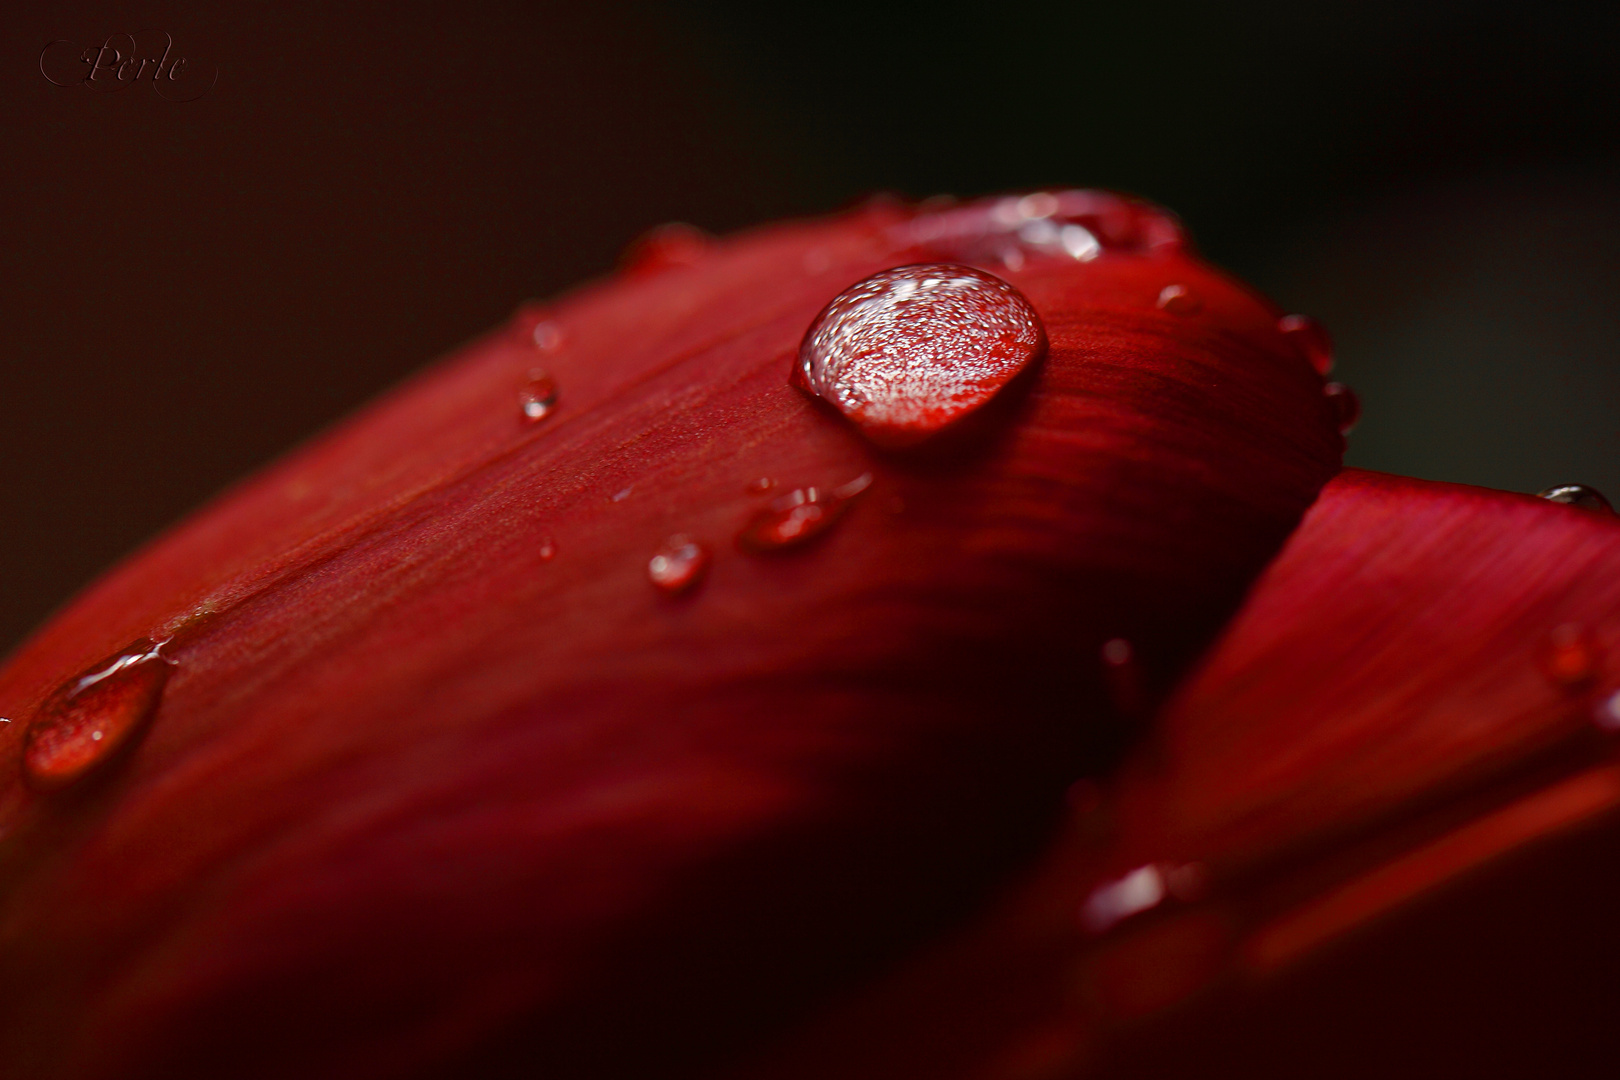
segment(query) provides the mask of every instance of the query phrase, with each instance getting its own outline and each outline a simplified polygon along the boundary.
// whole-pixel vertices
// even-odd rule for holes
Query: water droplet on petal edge
[[[1045,350],[1046,338],[1042,321],[1026,297],[1010,284],[984,271],[953,264],[919,264],[888,269],[854,284],[829,303],[806,332],[791,379],[794,386],[830,402],[876,444],[891,447],[913,446],[981,407]]]
[[[1324,327],[1308,315],[1294,314],[1285,316],[1278,321],[1277,328],[1295,347],[1320,375],[1326,376],[1332,369],[1334,362],[1334,351],[1331,339]]]
[[[1579,484],[1553,486],[1538,493],[1539,497],[1562,504],[1593,512],[1611,514],[1615,512],[1612,506],[1604,495],[1595,488]]]
[[[34,788],[49,791],[67,788],[95,772],[137,737],[158,706],[172,666],[159,654],[163,643],[142,640],[64,683],[42,704],[28,723],[23,754],[24,774]]]
[[[651,273],[673,268],[693,266],[710,252],[714,242],[710,235],[697,227],[683,222],[670,222],[653,228],[632,242],[625,251],[620,263],[631,273]]]
[[[1349,386],[1338,382],[1327,382],[1323,388],[1323,393],[1328,402],[1336,428],[1341,435],[1348,435],[1359,421],[1361,410],[1359,398]]]
[[[679,534],[669,538],[648,562],[648,579],[664,593],[674,595],[686,592],[698,583],[709,565],[710,555],[706,547],[689,536]]]

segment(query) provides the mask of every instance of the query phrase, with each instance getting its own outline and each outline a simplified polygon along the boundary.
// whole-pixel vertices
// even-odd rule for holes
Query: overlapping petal
[[[1611,855],[1620,821],[1620,519],[1535,498],[1350,470],[1336,478],[1124,767],[1101,783],[1077,788],[1072,821],[1040,865],[973,926],[813,1023],[738,1075],[749,1077],[970,1077],[1003,1080],[1089,1076],[1522,1076],[1559,1068],[1596,1076],[1607,1064],[1620,934],[1611,915],[1620,890]]]
[[[156,713],[129,755],[79,788],[48,793],[21,781],[22,722],[0,731],[0,1057],[5,1072],[37,1077],[679,1075],[725,1060],[961,919],[1050,833],[1064,785],[1107,755],[1119,729],[1097,654],[1103,641],[1129,639],[1145,687],[1164,687],[1220,625],[1335,469],[1341,443],[1317,373],[1276,326],[1278,311],[1187,253],[1163,216],[1111,197],[1066,192],[1067,204],[1007,200],[932,212],[879,204],[832,221],[782,225],[654,263],[518,316],[154,543],[79,598],[0,670],[0,713],[25,721],[64,681],[133,640],[161,641],[173,668]],[[942,259],[980,263],[1022,290],[1042,317],[1046,357],[943,445],[889,453],[787,384],[802,333],[833,294],[885,266]],[[735,535],[776,492],[837,485],[874,478],[824,537],[768,557],[735,549]],[[714,552],[703,582],[675,597],[651,586],[646,562],[675,533]],[[557,401],[525,418],[520,398],[538,366],[556,383]],[[1160,305],[1170,285],[1198,302]]]

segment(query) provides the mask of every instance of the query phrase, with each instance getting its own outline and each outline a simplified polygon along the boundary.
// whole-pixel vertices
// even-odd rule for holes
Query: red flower
[[[0,1062],[26,1077],[660,1075],[1056,1076],[1139,1052],[1143,1032],[1294,978],[1302,957],[1474,868],[1605,810],[1619,787],[1587,746],[1617,630],[1603,573],[1618,551],[1614,521],[1541,501],[1347,473],[1294,528],[1337,468],[1344,397],[1324,392],[1322,341],[1189,253],[1170,218],[1115,196],[1074,192],[943,208],[876,204],[833,221],[789,224],[713,245],[682,231],[652,238],[623,276],[529,311],[233,493],[93,586],[0,671],[6,774],[0,777]],[[824,357],[799,352],[817,313],[854,281],[905,264],[933,267],[903,289],[959,289],[962,334],[991,326],[983,271],[1011,286],[991,366],[944,349],[923,378],[857,333]],[[1085,776],[1100,807],[1064,823],[1063,790]],[[1149,723],[1149,711],[1226,623],[1222,636]]]

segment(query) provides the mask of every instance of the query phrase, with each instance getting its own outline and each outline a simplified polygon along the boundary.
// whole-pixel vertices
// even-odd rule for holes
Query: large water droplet
[[[1324,327],[1308,315],[1295,314],[1284,316],[1278,323],[1278,329],[1295,347],[1320,375],[1325,376],[1332,369],[1334,362],[1334,352],[1331,340]]]
[[[531,371],[528,378],[519,391],[519,399],[522,418],[527,422],[533,423],[545,418],[553,411],[560,392],[555,381],[547,372],[536,369]]]
[[[1341,435],[1348,435],[1360,419],[1361,407],[1358,397],[1350,387],[1340,382],[1327,382],[1323,388],[1323,393],[1328,402],[1336,427]]]
[[[158,705],[172,665],[159,654],[163,643],[143,639],[63,684],[41,706],[29,722],[23,754],[24,773],[33,786],[46,790],[63,789],[95,771],[138,735]]]
[[[990,273],[952,264],[921,264],[884,270],[850,287],[833,300],[813,322],[802,343],[792,379],[793,384],[830,402],[874,441],[887,446],[910,446],[984,405],[1046,347],[1045,332],[1038,315],[1022,293]]]
[[[1553,628],[1544,642],[1540,659],[1543,672],[1551,681],[1568,688],[1575,688],[1584,684],[1597,673],[1598,651],[1590,631],[1578,623],[1565,623]]]
[[[843,515],[850,501],[867,489],[872,481],[872,474],[865,473],[848,483],[830,491],[812,487],[797,489],[780,497],[753,517],[738,536],[738,542],[744,549],[758,553],[768,553],[798,546],[824,533]]]
[[[1555,502],[1594,512],[1613,514],[1614,509],[1604,495],[1596,489],[1586,485],[1572,484],[1548,488],[1538,493],[1540,497]]]
[[[708,567],[710,555],[706,547],[688,536],[679,534],[669,538],[648,563],[648,577],[654,585],[667,594],[679,594],[693,587],[700,579]]]

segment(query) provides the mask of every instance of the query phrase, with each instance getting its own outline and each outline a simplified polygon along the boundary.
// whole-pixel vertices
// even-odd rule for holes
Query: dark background
[[[224,486],[531,299],[609,270],[622,246],[650,225],[678,218],[721,233],[778,216],[826,212],[879,188],[917,196],[1074,184],[1134,190],[1180,210],[1204,251],[1292,308],[1319,316],[1340,341],[1339,376],[1361,391],[1367,416],[1350,443],[1352,464],[1520,490],[1579,480],[1620,493],[1620,119],[1620,5],[1334,2],[831,5],[801,9],[754,2],[552,5],[470,1],[361,13],[312,4],[11,4],[0,24],[0,284],[0,460],[0,650],[9,646],[96,573]],[[47,83],[37,62],[47,40],[90,42],[151,26],[167,28],[198,71],[217,63],[218,85],[191,103],[164,102],[144,84],[109,95]]]

